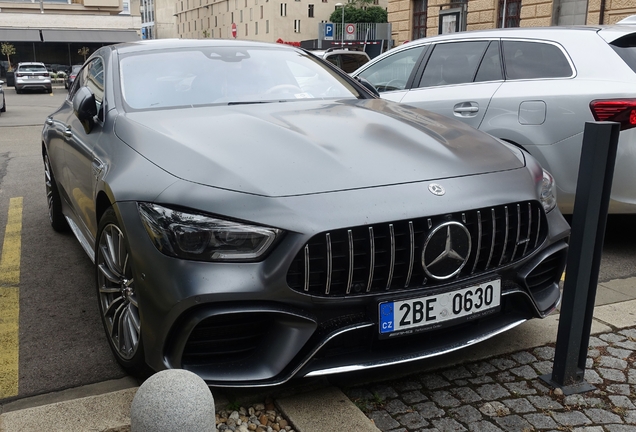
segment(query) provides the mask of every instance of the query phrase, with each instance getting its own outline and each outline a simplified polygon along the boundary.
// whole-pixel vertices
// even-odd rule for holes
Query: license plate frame
[[[383,339],[407,335],[444,328],[493,314],[501,310],[501,279],[497,278],[440,293],[414,297],[400,300],[379,302],[378,307],[378,330],[379,338]]]

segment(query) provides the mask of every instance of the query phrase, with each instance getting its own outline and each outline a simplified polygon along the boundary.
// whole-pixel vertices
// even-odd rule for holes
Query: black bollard
[[[552,386],[561,388],[565,394],[582,393],[595,388],[584,380],[585,366],[593,317],[598,278],[618,142],[620,127],[620,123],[610,122],[587,122],[585,126],[572,221],[572,226],[565,278],[553,369],[552,373],[540,377]]]

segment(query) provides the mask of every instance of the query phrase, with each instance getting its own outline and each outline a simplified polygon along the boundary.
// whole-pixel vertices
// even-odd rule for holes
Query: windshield
[[[120,64],[123,97],[129,108],[137,110],[168,107],[176,107],[212,104],[238,104],[333,98],[356,98],[361,96],[349,82],[311,56],[300,51],[265,47],[208,47],[200,49],[188,49],[157,51],[142,54],[136,53],[123,58]]]

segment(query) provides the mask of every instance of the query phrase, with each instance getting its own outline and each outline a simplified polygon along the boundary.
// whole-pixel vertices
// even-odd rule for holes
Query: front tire
[[[52,171],[48,156],[45,152],[44,159],[45,183],[49,217],[50,223],[53,229],[58,232],[64,232],[68,230],[69,226],[62,212],[62,205],[57,184]]]
[[[0,112],[6,112],[6,101],[3,95],[3,105],[1,109],[0,108]]]
[[[133,375],[144,377],[148,375],[149,369],[145,362],[141,330],[142,323],[140,317],[138,295],[133,274],[132,262],[126,238],[114,210],[110,206],[100,220],[95,255],[97,293],[100,313],[109,344],[117,360],[123,368]]]

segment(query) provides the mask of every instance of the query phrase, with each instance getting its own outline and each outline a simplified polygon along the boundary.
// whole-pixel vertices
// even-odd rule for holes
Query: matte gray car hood
[[[377,99],[367,100],[352,99],[339,101],[298,101],[294,102],[200,107],[127,113],[116,118],[116,135],[149,160],[176,177],[201,184],[237,191],[273,197],[309,194],[465,176],[518,168],[524,163],[502,143],[457,121],[428,112]]]

